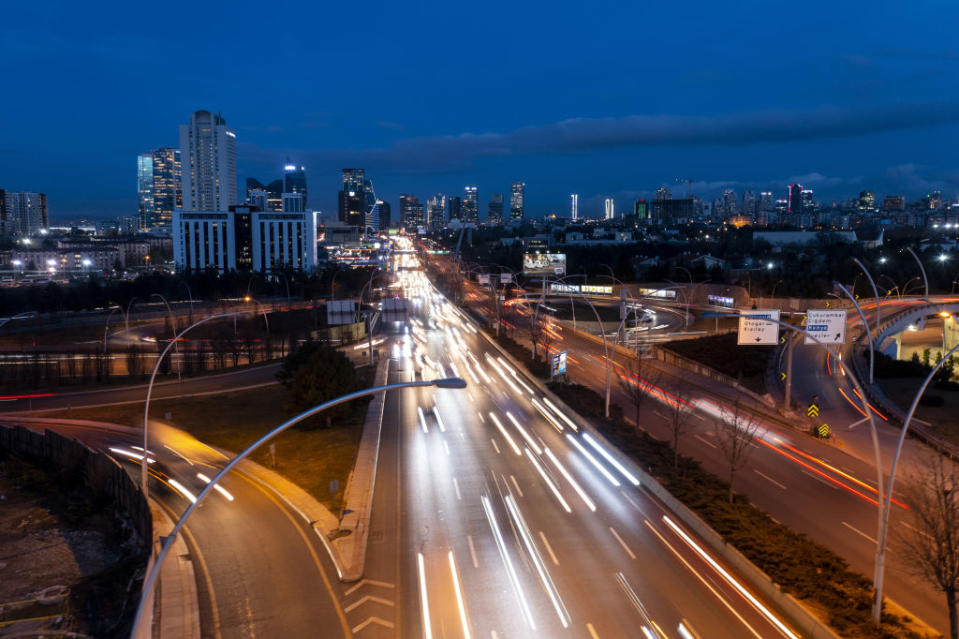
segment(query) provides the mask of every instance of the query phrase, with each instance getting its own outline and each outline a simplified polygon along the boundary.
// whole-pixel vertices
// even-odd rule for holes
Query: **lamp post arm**
[[[441,388],[466,388],[466,381],[456,378],[438,380],[402,382],[364,389],[339,397],[316,406],[286,421],[261,437],[236,456],[208,482],[180,517],[165,540],[159,553],[143,583],[140,602],[136,614],[131,637],[138,638],[142,630],[141,626],[144,622],[145,604],[155,586],[163,561],[180,531],[190,516],[209,493],[219,485],[219,480],[261,445],[299,422],[327,409],[363,396],[374,394],[378,392],[407,387],[437,386]],[[200,321],[206,321],[220,316],[213,316]]]
[[[920,269],[924,283],[925,289],[925,294],[927,298],[929,295],[929,286],[926,272],[922,263],[920,259],[910,246],[905,248],[915,259]]]
[[[867,268],[862,264],[858,258],[853,258],[855,262],[866,275],[872,287],[876,301],[876,311],[875,332],[878,337],[879,329],[881,322],[881,303],[876,284]]]
[[[873,384],[874,356],[874,349],[873,336],[865,316],[860,306],[851,293],[841,284],[841,283],[835,282],[833,283],[840,288],[853,303],[858,312],[866,332],[870,351],[870,376],[869,383]]]

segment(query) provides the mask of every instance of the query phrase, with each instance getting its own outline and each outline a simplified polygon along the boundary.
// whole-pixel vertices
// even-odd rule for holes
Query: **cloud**
[[[444,172],[465,170],[479,159],[562,153],[580,153],[613,148],[714,146],[736,147],[848,137],[959,122],[959,102],[949,101],[897,105],[858,109],[827,107],[808,111],[770,110],[701,116],[689,115],[637,115],[602,118],[576,118],[499,133],[495,132],[404,138],[379,148],[313,150],[302,153],[315,165],[355,164],[400,172]]]

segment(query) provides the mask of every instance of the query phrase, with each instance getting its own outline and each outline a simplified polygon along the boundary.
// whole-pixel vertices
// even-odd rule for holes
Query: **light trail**
[[[468,620],[466,612],[465,605],[454,557],[452,550],[449,550],[448,557],[450,566],[451,576],[453,583],[463,630],[464,639],[470,639],[471,637]]]
[[[572,434],[567,434],[566,437],[587,459],[614,487],[618,487],[621,485],[619,481],[584,447],[579,442]]]
[[[505,415],[519,431],[523,437],[537,455],[542,455],[542,449],[526,430],[508,410]]]
[[[555,483],[551,480],[536,458],[528,448],[524,449],[524,450],[538,472],[566,512],[571,514],[571,508],[563,497]]]
[[[221,486],[218,484],[216,484],[212,487],[229,501],[232,502],[234,501],[234,496]],[[202,473],[197,473],[197,477],[202,481],[207,484],[208,484],[212,481],[209,477]]]
[[[546,448],[545,453],[547,456],[559,470],[564,477],[573,487],[587,506],[592,512],[596,512],[596,505],[589,497],[584,490],[565,468],[555,456],[550,449]]]
[[[424,637],[427,639],[432,639],[432,631],[430,617],[425,569],[424,558],[422,553],[418,553],[418,560],[419,580],[424,630]]]
[[[490,412],[489,415],[498,429],[518,456],[522,456],[522,452],[516,443],[506,430],[503,425],[494,413]]]
[[[536,628],[525,594],[520,583],[511,559],[500,531],[488,497],[483,494],[481,500],[493,533],[494,539],[507,569],[507,572],[520,604],[521,610],[531,630],[535,630]]]
[[[596,442],[590,434],[584,433],[583,435],[584,439],[626,478],[631,483],[635,486],[639,486],[641,482],[618,461]]]

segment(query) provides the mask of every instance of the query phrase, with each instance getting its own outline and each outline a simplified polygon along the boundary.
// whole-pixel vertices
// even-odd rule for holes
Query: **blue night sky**
[[[677,178],[692,178],[694,194],[711,199],[723,188],[771,190],[780,198],[792,180],[814,188],[819,201],[851,197],[863,189],[918,197],[937,187],[950,199],[959,195],[959,47],[954,36],[959,4],[943,2],[697,2],[456,3],[412,1],[387,3],[321,2],[202,3],[198,2],[7,2],[0,32],[0,67],[4,89],[0,107],[0,188],[46,192],[53,219],[136,214],[136,154],[158,146],[177,146],[177,128],[196,109],[219,110],[238,135],[238,185],[249,175],[267,181],[280,176],[286,156],[306,166],[311,206],[335,212],[340,167],[364,166],[379,195],[397,208],[401,191],[426,199],[436,192],[460,195],[468,183],[480,187],[482,217],[490,192],[507,192],[513,179],[527,182],[527,215],[568,211],[569,193],[579,192],[581,214],[600,214],[604,196],[615,195],[620,212],[664,184],[684,194]]]

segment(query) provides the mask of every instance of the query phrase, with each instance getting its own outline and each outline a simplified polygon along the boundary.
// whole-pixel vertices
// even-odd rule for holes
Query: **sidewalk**
[[[153,625],[153,636],[160,638],[199,639],[200,635],[199,612],[195,571],[193,561],[183,537],[178,535],[161,570],[158,590],[159,594],[159,601],[154,601],[154,617],[159,616],[159,624]],[[163,541],[175,525],[165,511],[158,503],[151,499],[150,504],[154,525],[153,555],[158,552]]]

